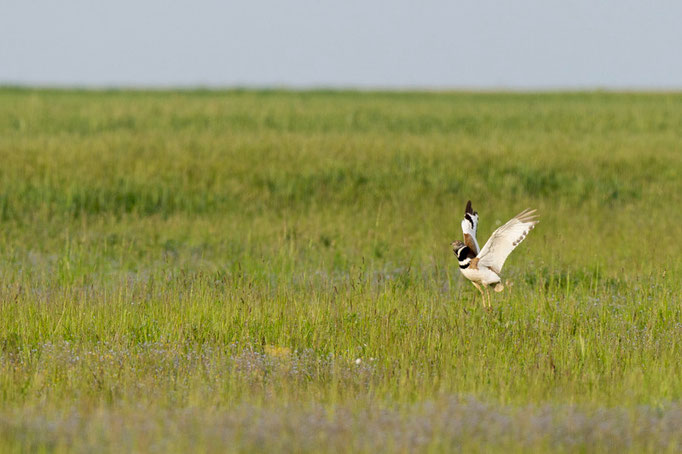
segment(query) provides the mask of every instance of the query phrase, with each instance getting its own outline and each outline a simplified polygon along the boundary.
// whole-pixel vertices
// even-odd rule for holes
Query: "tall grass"
[[[682,307],[680,303],[682,260],[682,96],[677,94],[526,94],[299,92],[270,91],[104,92],[4,89],[0,93],[0,450],[87,451],[373,451],[379,450],[486,451],[676,451],[682,448]],[[541,223],[509,259],[502,274],[515,285],[494,299],[492,312],[483,311],[474,288],[460,276],[448,244],[460,236],[459,219],[468,198],[481,215],[480,242],[505,220],[527,207],[539,207]]]

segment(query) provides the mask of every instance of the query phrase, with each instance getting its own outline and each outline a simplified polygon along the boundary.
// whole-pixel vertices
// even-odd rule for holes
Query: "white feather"
[[[522,242],[538,221],[534,210],[527,210],[520,213],[512,219],[502,226],[495,230],[478,255],[479,261],[479,267],[484,266],[489,268],[499,275],[506,259],[513,250]]]
[[[477,231],[479,217],[477,213],[473,214],[468,214],[472,220],[472,223],[466,217],[461,221],[461,225],[462,229],[464,235],[469,235],[471,236],[476,247],[474,253],[478,254],[480,248],[478,244],[476,235]]]

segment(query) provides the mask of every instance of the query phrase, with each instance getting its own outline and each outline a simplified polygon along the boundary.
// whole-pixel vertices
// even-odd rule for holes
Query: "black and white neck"
[[[458,260],[460,269],[464,269],[468,268],[471,261],[471,249],[465,245],[458,249],[456,253]]]

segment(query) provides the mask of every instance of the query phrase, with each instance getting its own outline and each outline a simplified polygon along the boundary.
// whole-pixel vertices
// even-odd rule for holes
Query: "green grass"
[[[91,452],[355,451],[674,452],[682,449],[682,151],[682,94],[520,94],[203,91],[58,91],[3,88],[0,97],[0,451]],[[501,223],[528,206],[540,209],[541,223],[507,261],[502,275],[515,283],[511,291],[494,295],[492,312],[483,311],[474,288],[461,277],[448,244],[461,236],[459,222],[468,198],[481,215],[480,242]]]

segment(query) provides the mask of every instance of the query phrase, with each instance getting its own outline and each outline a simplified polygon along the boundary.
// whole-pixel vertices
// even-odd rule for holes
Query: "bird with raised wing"
[[[481,250],[479,248],[476,236],[479,218],[478,213],[471,208],[471,200],[467,202],[464,218],[461,222],[464,241],[454,241],[451,245],[458,260],[461,273],[472,282],[482,296],[484,308],[486,304],[486,294],[488,294],[487,306],[490,307],[490,296],[488,292],[489,286],[495,285],[494,290],[498,292],[504,291],[504,286],[501,282],[501,270],[508,256],[525,238],[538,222],[535,210],[526,209],[517,215],[505,224],[495,230]]]

